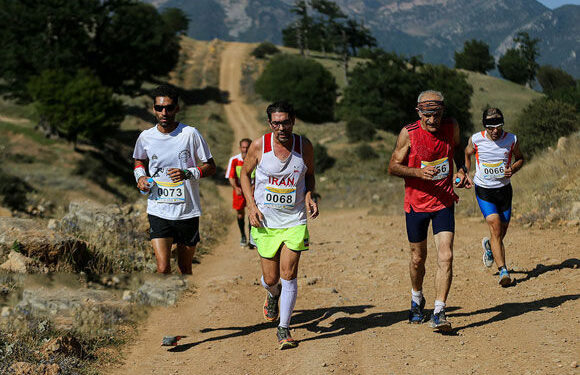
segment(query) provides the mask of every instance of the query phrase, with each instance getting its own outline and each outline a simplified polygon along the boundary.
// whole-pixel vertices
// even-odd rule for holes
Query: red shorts
[[[237,210],[238,211],[244,209],[246,203],[245,199],[243,195],[237,195],[235,190],[233,190],[233,201],[232,205],[233,209]]]

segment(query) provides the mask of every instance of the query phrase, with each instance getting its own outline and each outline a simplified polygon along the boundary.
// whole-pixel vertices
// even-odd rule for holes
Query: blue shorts
[[[511,209],[513,192],[511,184],[498,188],[486,188],[475,185],[475,195],[484,218],[492,214],[498,214],[501,222],[509,223],[511,216]]]
[[[411,207],[411,212],[406,214],[406,222],[407,234],[409,242],[414,243],[422,242],[427,238],[429,223],[431,221],[434,235],[442,231],[454,232],[455,228],[454,213],[454,205],[434,212],[415,212]]]

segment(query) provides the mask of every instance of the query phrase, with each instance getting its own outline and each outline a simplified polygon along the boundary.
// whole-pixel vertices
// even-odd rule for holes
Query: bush
[[[573,77],[569,74],[561,69],[557,68],[547,65],[539,67],[537,74],[537,79],[541,86],[544,93],[550,95],[554,91],[560,89],[571,89],[575,87],[576,83]]]
[[[328,155],[327,148],[319,143],[315,143],[313,147],[314,149],[315,169],[317,173],[322,173],[333,166],[335,162],[335,159]]]
[[[369,160],[378,158],[379,156],[373,148],[367,143],[363,143],[361,144],[355,148],[355,152],[361,160]]]
[[[515,49],[508,49],[505,54],[499,60],[497,66],[501,76],[505,79],[523,85],[527,82],[528,76],[527,70],[528,66],[527,62],[519,51]]]
[[[290,101],[294,106],[297,116],[303,120],[318,123],[332,120],[334,116],[334,110],[337,86],[333,75],[319,63],[314,60],[293,55],[279,54],[272,58],[261,75],[256,82],[255,87],[257,93],[267,100],[272,102],[282,100]]]
[[[348,138],[351,142],[364,141],[368,141],[372,140],[376,133],[376,129],[374,124],[363,117],[359,117],[348,121],[346,125],[346,130]]]
[[[455,68],[478,72],[485,74],[487,71],[495,68],[495,61],[493,56],[489,52],[489,46],[484,42],[473,39],[470,41],[464,41],[463,52],[455,52],[454,56],[455,58]]]
[[[251,55],[255,57],[260,59],[264,58],[268,55],[274,55],[280,53],[280,50],[273,44],[269,42],[261,42],[251,53]]]
[[[518,137],[521,149],[523,153],[531,156],[548,147],[555,144],[559,138],[573,133],[580,128],[579,123],[580,119],[575,109],[572,105],[558,101],[545,98],[535,100],[525,108],[523,112],[516,121],[514,132]]]
[[[11,209],[19,211],[23,211],[26,209],[27,201],[26,195],[28,191],[34,191],[30,185],[20,178],[16,176],[7,173],[0,168],[0,180],[3,182],[0,185],[0,196],[2,199],[2,204]]]

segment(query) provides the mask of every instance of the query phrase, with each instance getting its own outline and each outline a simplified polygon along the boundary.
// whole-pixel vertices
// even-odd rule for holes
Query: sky
[[[563,5],[570,4],[576,5],[580,5],[580,0],[537,0],[541,3],[547,7],[551,9],[553,9]]]

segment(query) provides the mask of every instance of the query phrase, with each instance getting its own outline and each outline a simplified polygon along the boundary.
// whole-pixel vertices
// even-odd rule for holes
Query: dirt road
[[[454,328],[451,334],[443,335],[432,332],[428,325],[415,326],[405,323],[411,298],[408,271],[408,253],[403,216],[371,216],[366,209],[325,212],[323,206],[320,218],[311,223],[311,249],[301,259],[298,302],[292,320],[293,336],[301,342],[298,348],[279,352],[276,344],[275,325],[262,320],[262,305],[266,293],[259,284],[260,275],[258,257],[254,251],[239,248],[235,223],[220,245],[196,267],[190,281],[192,288],[175,306],[153,310],[126,354],[126,361],[122,367],[105,371],[114,374],[426,374],[579,374],[580,348],[580,242],[577,228],[543,230],[513,225],[506,240],[508,265],[516,279],[515,285],[504,289],[497,285],[497,270],[485,268],[482,263],[480,241],[487,231],[485,223],[479,218],[457,217],[453,284],[448,302],[448,316]],[[241,129],[242,125],[255,124],[255,112],[243,110],[243,105],[234,94],[226,112],[238,138],[259,128]],[[435,252],[430,250],[424,289],[428,308],[432,308],[434,292]],[[228,70],[238,70],[244,48],[233,46],[224,51],[222,67]],[[183,335],[180,345],[170,349],[160,346],[163,335]],[[238,73],[222,70],[222,77],[232,77]],[[429,238],[430,249],[434,249],[433,239]]]

